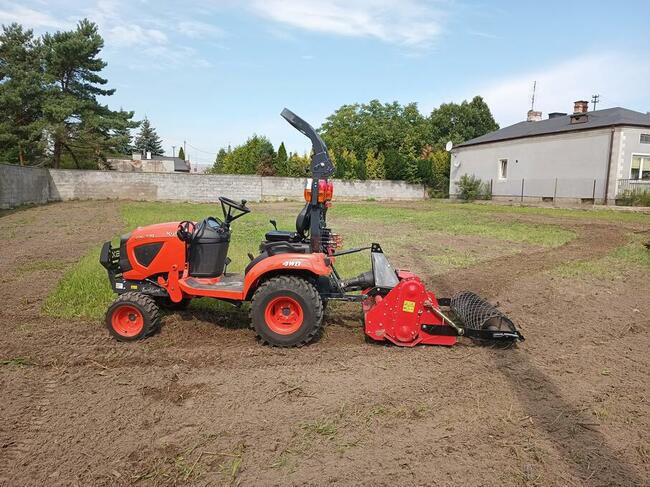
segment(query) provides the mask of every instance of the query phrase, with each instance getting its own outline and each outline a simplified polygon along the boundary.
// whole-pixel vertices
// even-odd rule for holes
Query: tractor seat
[[[295,232],[280,230],[273,230],[265,233],[265,240],[269,242],[293,241],[298,239],[298,234]]]

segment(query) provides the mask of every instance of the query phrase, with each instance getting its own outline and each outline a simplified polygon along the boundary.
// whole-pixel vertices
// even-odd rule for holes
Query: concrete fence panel
[[[5,209],[27,204],[43,204],[49,202],[49,191],[50,179],[47,169],[34,167],[25,167],[0,164],[0,208]]]
[[[3,209],[30,203],[45,203],[49,201],[64,201],[76,199],[115,199],[153,201],[217,202],[219,196],[252,201],[292,199],[301,200],[307,178],[262,177],[255,175],[216,175],[79,170],[34,168],[0,164],[0,204]],[[421,200],[427,198],[424,186],[410,184],[400,181],[373,180],[369,181],[349,181],[335,180],[334,197],[339,200],[361,200],[366,199],[389,200]]]

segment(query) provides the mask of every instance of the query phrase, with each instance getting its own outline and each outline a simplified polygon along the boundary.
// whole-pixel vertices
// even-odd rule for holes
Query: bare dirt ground
[[[514,350],[492,349],[463,342],[452,348],[401,349],[364,343],[358,306],[342,305],[328,309],[326,333],[320,341],[303,349],[277,350],[257,345],[241,311],[218,317],[197,310],[166,316],[162,333],[144,342],[125,344],[111,341],[101,323],[52,319],[41,314],[42,303],[65,269],[94,246],[121,231],[118,203],[72,202],[16,211],[0,217],[3,233],[0,249],[0,302],[0,361],[25,356],[31,365],[7,364],[0,367],[0,485],[340,485],[595,486],[647,485],[650,474],[650,409],[648,402],[650,331],[650,286],[647,274],[631,269],[624,279],[562,279],[546,271],[563,262],[601,257],[624,242],[624,233],[639,225],[551,219],[578,231],[578,238],[561,247],[507,255],[496,253],[478,264],[433,277],[434,267],[410,268],[424,276],[431,289],[443,295],[469,288],[495,300],[520,327],[527,339]],[[501,220],[549,222],[549,217],[498,215]],[[49,268],[29,264],[45,260],[53,262]]]

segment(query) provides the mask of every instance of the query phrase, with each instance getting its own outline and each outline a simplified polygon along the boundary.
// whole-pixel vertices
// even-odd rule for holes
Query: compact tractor
[[[251,325],[262,343],[282,347],[302,346],[315,339],[323,327],[323,307],[330,301],[354,301],[362,304],[364,331],[369,340],[410,347],[421,344],[452,346],[460,336],[482,340],[512,342],[524,339],[513,323],[496,308],[471,292],[462,292],[449,299],[435,297],[416,274],[403,270],[395,270],[377,242],[366,247],[340,250],[341,238],[327,226],[326,216],[332,200],[334,167],[323,140],[309,124],[286,108],[281,114],[290,124],[310,139],[312,144],[311,174],[304,191],[306,203],[296,218],[295,230],[279,230],[272,219],[273,229],[265,234],[257,256],[249,255],[250,261],[242,274],[226,272],[232,223],[251,211],[243,199],[239,202],[220,196],[223,219],[209,217],[200,222],[188,221],[164,223],[141,227],[121,237],[119,248],[114,248],[107,241],[101,249],[100,262],[107,269],[111,287],[119,295],[106,311],[106,325],[111,335],[122,342],[145,338],[157,332],[160,326],[159,308],[183,308],[194,298],[204,297],[217,299],[238,305],[249,300]],[[370,250],[371,270],[351,279],[341,279],[335,267],[335,261],[345,255]]]

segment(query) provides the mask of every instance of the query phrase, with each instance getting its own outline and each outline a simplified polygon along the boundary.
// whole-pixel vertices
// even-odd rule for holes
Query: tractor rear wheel
[[[137,292],[127,292],[119,296],[109,307],[106,314],[105,323],[111,335],[119,341],[133,341],[145,338],[153,334],[159,330],[160,326],[160,320],[159,309],[155,302],[151,297]]]
[[[281,276],[272,278],[265,282],[255,291],[251,303],[250,313],[251,323],[261,341],[266,344],[281,347],[300,347],[310,342],[318,335],[322,328],[323,308],[322,301],[315,287],[305,279],[294,276]]]

